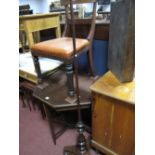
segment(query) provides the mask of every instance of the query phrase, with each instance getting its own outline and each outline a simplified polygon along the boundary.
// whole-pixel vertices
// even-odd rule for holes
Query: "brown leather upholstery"
[[[46,41],[42,42],[36,44],[31,47],[32,51],[32,54],[37,55],[35,54],[39,55],[38,54],[42,56],[48,56],[62,58],[67,58],[67,59],[71,57],[73,54],[73,42],[72,38],[68,37],[62,37],[64,38],[59,38]],[[85,48],[89,45],[89,41],[86,39],[82,39],[76,38],[76,52],[80,52],[81,50]]]

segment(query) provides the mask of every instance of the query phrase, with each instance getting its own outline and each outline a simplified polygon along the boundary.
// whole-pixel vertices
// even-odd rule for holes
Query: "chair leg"
[[[35,68],[38,78],[38,84],[41,84],[42,82],[42,76],[40,67],[39,60],[37,56],[33,56],[34,64]]]
[[[89,66],[90,74],[93,76],[95,76],[93,63],[92,52],[92,47],[90,47],[88,52],[87,53],[88,62]]]
[[[68,95],[71,97],[73,97],[75,93],[74,88],[73,74],[73,65],[71,64],[66,64],[65,69],[66,69],[67,81]]]

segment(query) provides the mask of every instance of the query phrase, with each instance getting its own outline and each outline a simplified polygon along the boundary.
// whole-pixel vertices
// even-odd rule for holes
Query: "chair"
[[[55,59],[63,61],[65,64],[66,73],[67,77],[67,84],[68,94],[69,98],[74,98],[75,92],[74,88],[73,75],[73,63],[74,59],[73,50],[73,41],[72,37],[69,37],[69,33],[71,21],[70,17],[69,8],[69,0],[61,0],[61,4],[65,6],[66,19],[65,24],[64,31],[62,37],[34,44],[31,48],[32,55],[34,58],[34,63],[36,71],[38,75],[38,83],[42,83],[42,77],[40,69],[40,65],[38,61],[38,57],[46,57]],[[73,2],[74,4],[87,3],[93,3],[93,9],[92,18],[90,19],[75,19],[75,24],[77,24],[83,22],[90,22],[91,24],[89,33],[87,37],[83,39],[84,38],[76,38],[76,56],[80,56],[79,55],[84,52],[87,52],[87,55],[90,72],[93,77],[94,75],[93,63],[92,56],[92,46],[93,38],[95,30],[96,7],[96,3],[95,0],[74,0]]]

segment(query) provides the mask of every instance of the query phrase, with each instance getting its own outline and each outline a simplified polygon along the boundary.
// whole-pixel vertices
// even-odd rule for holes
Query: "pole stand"
[[[88,143],[89,144],[88,142],[87,144],[84,134],[83,136],[84,128],[84,124],[82,122],[78,122],[77,124],[77,128],[79,133],[77,140],[77,145],[67,146],[64,148],[63,154],[66,155],[90,155],[88,150],[90,149],[88,149],[89,147]]]
[[[89,150],[87,146],[86,140],[83,134],[84,130],[84,124],[82,122],[81,110],[80,103],[79,89],[78,74],[78,58],[76,52],[76,39],[75,28],[73,8],[73,0],[70,0],[70,6],[71,16],[71,20],[72,24],[71,25],[73,41],[73,52],[74,56],[73,60],[75,73],[76,92],[77,102],[78,118],[77,129],[79,133],[77,140],[77,145],[74,146],[70,146],[64,147],[63,154],[66,155],[89,155],[89,151],[87,150]]]

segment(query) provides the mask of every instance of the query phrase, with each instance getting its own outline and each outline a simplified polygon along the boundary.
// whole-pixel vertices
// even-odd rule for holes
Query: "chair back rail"
[[[92,17],[88,19],[78,19],[74,18],[74,21],[75,25],[86,23],[91,24],[87,38],[92,44],[93,36],[94,38],[95,27],[96,11],[96,0],[73,0],[73,4],[78,4],[89,3],[93,3],[93,6]],[[69,3],[70,5],[70,0],[61,0],[61,4],[64,5],[65,5],[65,9],[66,17],[65,25],[63,33],[62,37],[63,35],[63,37],[68,36],[69,32],[69,29],[71,24],[71,20],[69,10],[70,12]]]

